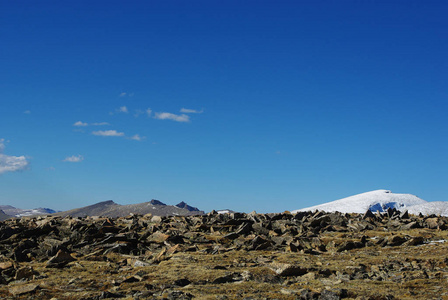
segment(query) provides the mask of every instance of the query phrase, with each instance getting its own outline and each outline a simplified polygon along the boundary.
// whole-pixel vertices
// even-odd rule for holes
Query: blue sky
[[[34,2],[2,1],[0,5],[0,170],[0,203],[23,208],[46,207],[63,210],[111,199],[120,204],[144,202],[155,198],[171,205],[183,201],[207,211],[226,208],[242,211],[275,212],[297,209],[376,189],[388,189],[398,193],[411,193],[429,201],[448,201],[448,142],[447,101],[448,5],[445,1],[207,1],[44,1]]]

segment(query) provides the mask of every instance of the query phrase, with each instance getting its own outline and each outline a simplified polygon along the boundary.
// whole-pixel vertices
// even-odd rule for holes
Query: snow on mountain
[[[367,210],[383,212],[389,208],[395,208],[402,211],[407,209],[411,213],[410,207],[416,207],[426,208],[428,203],[431,203],[410,194],[397,194],[387,190],[376,190],[374,191],[368,192],[352,196],[338,200],[310,207],[291,211],[294,213],[301,211],[312,211],[317,210],[329,212],[333,212],[338,211],[344,213],[365,213]],[[429,207],[426,211],[430,211]]]
[[[27,209],[21,210],[21,212],[14,215],[16,217],[34,216],[39,215],[46,215],[54,213],[56,213],[56,211],[52,209],[48,208],[39,208],[35,209]]]
[[[408,208],[408,212],[412,214],[417,215],[421,213],[424,215],[432,215],[432,214],[444,216],[448,216],[448,202],[438,201],[434,201],[436,202],[428,202],[423,204],[417,205],[412,206]]]
[[[0,205],[0,209],[6,214],[12,217],[22,217],[26,216],[45,215],[55,213],[56,211],[52,209],[48,208],[23,209],[17,208],[10,205]]]
[[[217,210],[216,212],[219,214],[226,214],[235,213],[235,211],[228,209],[225,209],[221,210]]]

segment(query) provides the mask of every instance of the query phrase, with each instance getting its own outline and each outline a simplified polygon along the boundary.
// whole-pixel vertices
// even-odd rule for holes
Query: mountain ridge
[[[57,213],[53,215],[65,217],[65,216],[80,217],[92,216],[113,217],[121,217],[133,214],[137,214],[144,215],[150,213],[159,216],[180,215],[184,216],[189,215],[193,215],[204,214],[204,212],[198,209],[194,210],[190,210],[186,208],[183,208],[172,205],[167,205],[158,200],[152,199],[151,201],[142,203],[122,205],[114,202],[112,200],[100,202],[94,204]],[[189,207],[185,202],[186,207]]]

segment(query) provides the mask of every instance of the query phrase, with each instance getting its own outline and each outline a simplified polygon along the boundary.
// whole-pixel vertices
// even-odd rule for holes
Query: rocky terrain
[[[265,214],[243,213],[219,214],[215,212],[194,216],[175,216],[133,215],[118,218],[96,217],[67,217],[57,216],[11,219],[0,222],[0,298],[5,299],[268,299],[448,299],[448,247],[447,241],[448,218],[435,216],[416,216],[389,208],[385,213],[352,214],[311,212]]]

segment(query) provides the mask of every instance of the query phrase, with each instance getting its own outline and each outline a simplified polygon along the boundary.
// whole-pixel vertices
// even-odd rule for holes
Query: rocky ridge
[[[344,298],[371,299],[416,298],[430,295],[427,289],[422,295],[414,286],[427,287],[436,293],[448,296],[441,281],[447,282],[448,274],[445,240],[447,236],[448,218],[436,216],[416,216],[389,208],[385,213],[352,214],[313,212],[262,214],[253,213],[247,214],[240,213],[220,214],[213,212],[196,216],[175,216],[133,215],[117,218],[95,217],[41,217],[6,220],[0,223],[0,297],[14,299],[43,299],[55,297],[59,299],[97,299],[130,297],[134,299],[190,299],[194,297],[217,299],[245,298],[250,299],[339,299]]]

